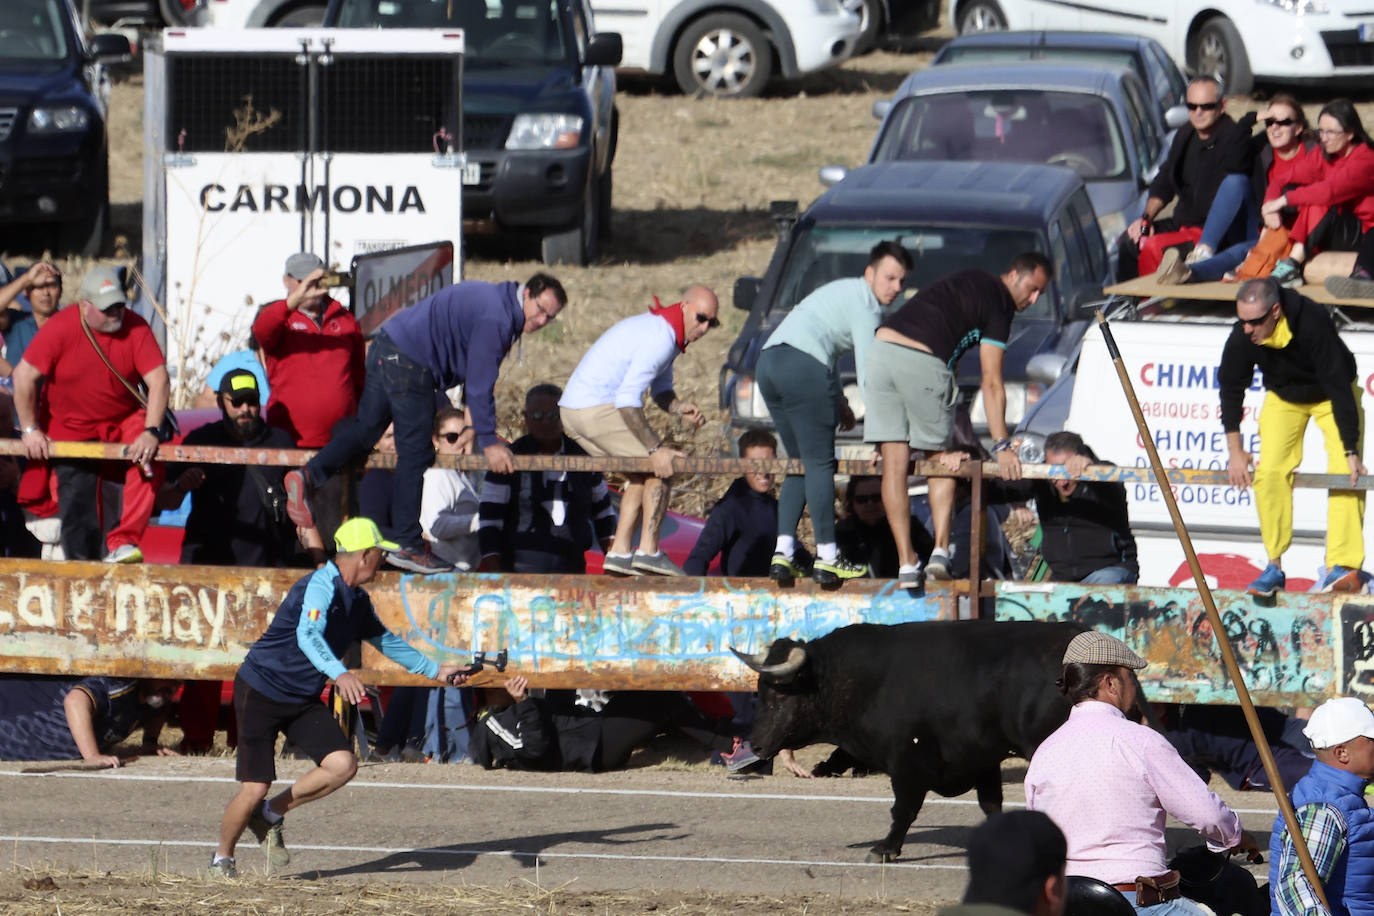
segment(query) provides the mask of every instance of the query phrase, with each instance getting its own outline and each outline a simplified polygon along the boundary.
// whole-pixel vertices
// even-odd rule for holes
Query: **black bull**
[[[891,830],[872,850],[868,858],[884,861],[896,858],[929,790],[951,797],[975,788],[980,806],[986,814],[1002,809],[1001,761],[1013,755],[1029,759],[1039,744],[1066,720],[1070,707],[1055,687],[1067,642],[1087,628],[1077,623],[938,621],[889,626],[861,624],[844,627],[811,642],[780,638],[756,656],[735,653],[758,673],[758,705],[752,739],[756,752],[766,757],[819,742],[832,743],[869,767],[889,774],[894,796]]]

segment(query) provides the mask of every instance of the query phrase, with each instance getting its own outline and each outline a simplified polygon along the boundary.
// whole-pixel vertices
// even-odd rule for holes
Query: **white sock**
[[[795,553],[795,536],[778,535],[776,543],[775,552],[789,559],[793,557]]]
[[[633,552],[629,553],[620,553],[608,552],[604,555],[609,558],[628,559],[633,557]]]
[[[213,857],[212,861],[212,865],[217,864],[223,861],[234,861],[234,857],[221,855],[216,852]]]
[[[836,561],[838,554],[836,543],[833,542],[829,543],[817,543],[817,559],[822,562],[833,563]]]
[[[903,574],[918,574],[921,568],[919,563],[912,565],[901,565],[899,568],[899,576]]]
[[[261,804],[259,812],[264,819],[270,824],[275,824],[283,820],[284,816],[275,812],[270,805],[270,801],[265,799]]]
[[[948,560],[952,556],[947,548],[936,547],[932,550],[931,557],[940,556]]]

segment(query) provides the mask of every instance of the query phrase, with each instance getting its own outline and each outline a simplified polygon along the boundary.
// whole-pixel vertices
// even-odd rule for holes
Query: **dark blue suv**
[[[115,34],[97,34],[88,45],[71,0],[3,0],[0,4],[0,225],[35,224],[58,228],[57,248],[64,252],[96,255],[103,239],[108,215],[108,174],[106,117],[109,87],[103,64],[130,56],[128,38]]]
[[[1018,252],[1033,250],[1048,254],[1056,267],[1050,288],[1015,320],[1004,364],[1007,425],[1013,429],[1041,391],[1026,375],[1026,363],[1038,353],[1069,353],[1081,336],[1091,313],[1083,307],[1100,298],[1109,274],[1108,258],[1084,182],[1068,168],[1029,164],[920,161],[870,164],[854,170],[817,200],[799,219],[783,217],[778,245],[763,278],[742,278],[735,283],[735,307],[750,311],[743,330],[730,349],[720,380],[721,407],[728,410],[732,444],[745,429],[773,426],[754,381],[754,368],[763,343],[794,305],[818,287],[834,279],[862,275],[870,248],[879,240],[896,238],[911,253],[915,266],[905,281],[912,292],[953,271],[974,267],[998,274]],[[960,361],[957,376],[977,432],[986,436],[986,419],[982,411],[977,347]],[[841,457],[868,457],[872,450],[855,449],[861,444],[861,427],[839,435]],[[851,363],[841,375],[855,417],[863,418],[863,404]]]

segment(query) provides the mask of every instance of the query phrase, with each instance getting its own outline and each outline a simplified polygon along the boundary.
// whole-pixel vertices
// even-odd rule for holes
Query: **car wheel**
[[[856,41],[854,55],[865,54],[876,46],[878,36],[884,22],[882,0],[840,0],[841,7],[847,12],[859,15],[861,31]]]
[[[283,15],[271,22],[271,26],[284,28],[295,27],[316,27],[322,25],[325,12],[325,6],[306,5],[295,7]]]
[[[172,27],[182,27],[190,24],[190,11],[181,0],[158,0],[157,6],[164,25]]]
[[[685,94],[701,94],[725,97],[753,97],[760,93],[772,72],[773,53],[766,37],[752,20],[738,14],[714,13],[693,21],[679,36],[674,52],[674,75],[679,88]]]
[[[973,0],[963,6],[959,13],[958,28],[959,35],[975,32],[1005,31],[1008,27],[1005,15],[995,0]]]
[[[1192,41],[1189,66],[1195,73],[1216,76],[1222,81],[1225,93],[1229,95],[1242,95],[1250,93],[1254,84],[1253,76],[1246,51],[1238,30],[1230,20],[1221,15],[1209,20],[1199,28]]]
[[[584,196],[580,218],[577,226],[545,235],[541,243],[541,259],[546,265],[569,264],[584,266],[595,260],[597,253],[600,199],[597,182],[594,176],[589,179],[588,187]]]

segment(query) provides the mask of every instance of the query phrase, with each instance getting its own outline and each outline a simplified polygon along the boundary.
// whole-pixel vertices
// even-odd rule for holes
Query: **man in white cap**
[[[1043,742],[1034,753],[1025,778],[1027,808],[1047,813],[1064,832],[1068,845],[1068,873],[1096,878],[1118,888],[1139,912],[1157,916],[1207,916],[1205,909],[1181,896],[1179,874],[1166,866],[1165,814],[1201,832],[1213,852],[1241,849],[1252,854],[1259,852],[1252,836],[1242,830],[1239,819],[1197,776],[1163,735],[1128,718],[1135,713],[1139,687],[1133,672],[1146,666],[1145,660],[1111,635],[1091,630],[1074,637],[1065,651],[1058,689],[1073,705],[1068,721]]]
[[[15,401],[26,455],[31,461],[51,458],[51,441],[89,441],[125,443],[129,463],[116,471],[92,461],[54,461],[64,554],[67,559],[104,559],[108,562],[135,563],[143,561],[139,544],[149,522],[163,474],[161,463],[149,464],[167,433],[163,428],[170,390],[165,358],[144,318],[127,310],[127,298],[120,273],[109,267],[94,267],[85,275],[77,303],[46,320],[14,370]],[[98,485],[102,475],[124,481],[119,521],[102,519]],[[141,380],[147,388],[146,403],[134,384]],[[44,381],[40,406],[39,382]]]
[[[336,557],[293,585],[265,633],[251,647],[234,682],[234,705],[239,737],[236,773],[240,788],[223,815],[219,845],[209,871],[223,877],[236,877],[235,847],[245,828],[251,829],[273,866],[282,867],[291,861],[282,836],[283,815],[301,805],[324,797],[351,781],[359,762],[319,694],[330,679],[347,703],[357,704],[364,695],[364,684],[339,658],[355,640],[364,639],[407,670],[442,682],[464,683],[463,665],[435,663],[383,626],[362,586],[374,578],[384,554],[400,546],[384,539],[373,520],[357,517],[344,522],[335,533]],[[273,749],[280,733],[315,760],[316,767],[272,799],[266,797],[276,777]]]
[[[1317,707],[1303,731],[1315,749],[1316,759],[1307,775],[1292,786],[1291,795],[1298,821],[1331,908],[1323,908],[1299,863],[1296,850],[1282,816],[1277,817],[1271,832],[1270,853],[1270,880],[1272,912],[1276,916],[1298,916],[1302,914],[1346,914],[1352,916],[1374,913],[1374,814],[1365,801],[1364,790],[1374,774],[1374,715],[1362,700],[1352,697],[1337,697]]]

